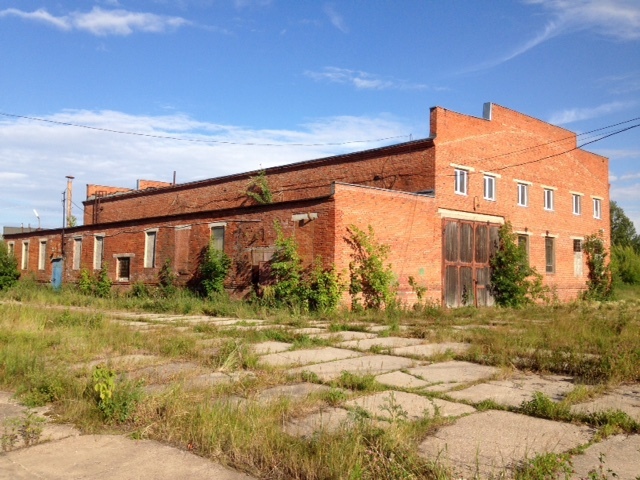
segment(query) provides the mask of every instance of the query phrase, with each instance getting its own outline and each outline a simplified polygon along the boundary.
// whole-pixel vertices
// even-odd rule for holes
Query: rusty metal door
[[[498,233],[498,225],[488,223],[449,219],[443,219],[443,303],[449,307],[454,307],[470,305],[481,306],[493,306],[494,300],[489,288],[490,280],[490,272],[489,259],[497,247]]]

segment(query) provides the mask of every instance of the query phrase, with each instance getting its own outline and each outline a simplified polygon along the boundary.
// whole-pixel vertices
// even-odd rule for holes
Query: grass
[[[289,436],[282,432],[282,424],[317,409],[339,406],[349,397],[386,389],[371,375],[342,374],[326,393],[301,401],[235,404],[227,399],[233,395],[249,396],[269,387],[302,380],[320,383],[320,379],[306,372],[291,378],[281,370],[260,367],[250,344],[266,341],[290,342],[294,348],[314,348],[336,343],[337,339],[320,339],[277,327],[307,327],[318,321],[328,322],[330,332],[364,331],[368,325],[386,325],[391,333],[437,341],[453,341],[470,343],[470,351],[455,358],[511,369],[515,365],[539,373],[555,373],[576,376],[579,383],[563,402],[553,402],[541,394],[514,411],[547,419],[582,423],[597,428],[601,438],[618,432],[640,433],[640,425],[621,411],[572,415],[569,407],[622,382],[640,382],[640,312],[639,289],[623,292],[626,299],[608,303],[577,303],[512,309],[472,309],[444,310],[434,307],[384,312],[339,312],[315,316],[270,309],[225,298],[204,300],[180,291],[173,298],[84,297],[69,287],[60,292],[23,283],[0,295],[0,389],[15,391],[28,406],[51,404],[61,420],[74,423],[87,432],[121,432],[140,438],[151,438],[184,448],[264,478],[354,479],[397,478],[448,479],[447,471],[417,456],[417,444],[447,420],[436,417],[413,421],[396,421],[386,431],[376,427],[375,422],[354,411],[352,421],[336,434],[323,433],[306,440]],[[244,380],[228,385],[187,389],[178,384],[161,394],[146,395],[139,384],[128,383],[116,362],[106,362],[114,372],[113,385],[103,378],[107,389],[112,389],[113,402],[107,406],[96,393],[92,369],[76,367],[96,359],[109,359],[128,354],[154,354],[164,361],[197,363],[206,369],[228,373],[251,372]],[[227,329],[206,324],[190,325],[180,331],[167,327],[137,331],[111,319],[113,310],[175,314],[193,313],[269,321],[274,327],[257,330]],[[517,467],[517,478],[563,478],[567,459],[557,456],[539,456]],[[200,339],[211,340],[216,347],[205,356]],[[504,408],[490,401],[477,406],[480,410]],[[5,443],[10,443],[16,434],[9,432]]]

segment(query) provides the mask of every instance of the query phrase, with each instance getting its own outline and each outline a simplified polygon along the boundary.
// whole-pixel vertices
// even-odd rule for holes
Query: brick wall
[[[267,169],[267,177],[276,203],[294,201],[323,195],[334,180],[397,190],[417,191],[433,189],[433,153],[429,139],[379,149],[286,166]],[[144,218],[162,213],[168,215],[179,215],[189,213],[250,206],[256,202],[245,195],[252,174],[248,173],[165,188],[153,191],[137,192],[103,198],[98,201],[98,223]],[[84,224],[94,223],[94,211],[96,200],[85,201]]]
[[[180,283],[188,283],[197,271],[200,254],[208,244],[212,225],[226,224],[224,250],[233,260],[232,270],[227,283],[227,287],[244,294],[251,286],[253,271],[252,249],[273,246],[276,238],[274,223],[279,222],[285,235],[295,237],[301,254],[306,264],[310,264],[315,257],[321,257],[327,266],[333,263],[334,241],[334,206],[327,186],[324,198],[276,204],[233,209],[218,212],[146,219],[140,221],[78,227],[65,231],[65,282],[76,282],[82,269],[93,271],[95,242],[96,235],[104,238],[104,260],[111,278],[119,287],[126,288],[133,282],[157,283],[158,274],[165,261],[170,260]],[[15,235],[10,241],[15,242],[15,253],[20,266],[22,241],[28,239],[30,244],[28,269],[23,274],[34,275],[38,281],[49,282],[51,277],[50,260],[46,264],[45,270],[38,270],[38,243],[40,238],[48,240],[48,259],[60,255],[61,230]],[[144,268],[146,231],[155,231],[157,240],[155,268]],[[130,281],[116,282],[117,258],[125,256],[131,259]],[[79,269],[73,269],[74,238],[82,238],[81,265]],[[293,214],[317,213],[317,220],[292,221]],[[176,269],[175,258],[179,258],[181,264]]]
[[[532,265],[545,276],[545,283],[554,288],[562,299],[574,298],[585,285],[587,270],[584,266],[582,276],[575,276],[574,265],[573,240],[603,230],[607,245],[610,239],[609,205],[608,159],[582,150],[574,150],[577,144],[576,135],[566,130],[497,105],[492,105],[492,120],[463,115],[440,108],[432,108],[431,121],[436,153],[436,199],[440,208],[501,216],[512,222],[514,230],[530,234],[530,257]],[[468,195],[457,195],[454,191],[454,168],[451,164],[473,167],[469,174]],[[546,234],[555,237],[556,251],[556,271],[552,274],[545,273],[545,239]],[[483,172],[496,173],[496,202],[483,199]],[[517,206],[517,179],[529,182],[529,207]],[[551,212],[544,209],[544,187],[553,187],[554,207]],[[573,192],[582,194],[582,215],[573,215]],[[601,219],[593,219],[593,196],[601,198]]]
[[[347,226],[354,225],[363,231],[372,226],[377,242],[391,246],[388,261],[399,282],[399,298],[410,304],[415,302],[416,297],[408,283],[408,277],[413,276],[419,285],[427,287],[427,298],[440,303],[441,299],[441,221],[437,214],[436,199],[418,195],[343,184],[336,184],[335,189],[335,209],[336,213],[335,230],[336,251],[335,258],[337,268],[348,280],[348,268],[351,250],[343,238],[347,235]]]

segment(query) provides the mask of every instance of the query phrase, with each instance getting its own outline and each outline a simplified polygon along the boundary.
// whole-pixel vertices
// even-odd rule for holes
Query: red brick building
[[[74,282],[82,269],[95,270],[105,264],[115,284],[125,287],[136,281],[155,283],[161,266],[169,259],[182,282],[187,282],[198,268],[198,256],[213,236],[214,243],[234,260],[227,286],[237,292],[245,292],[258,282],[274,248],[276,219],[280,222],[286,235],[294,235],[306,263],[320,256],[326,265],[335,264],[339,271],[347,271],[350,251],[344,239],[348,225],[372,226],[379,241],[391,245],[390,263],[398,278],[400,298],[409,302],[415,299],[407,280],[412,275],[433,300],[454,306],[470,300],[480,305],[493,303],[486,286],[489,282],[488,262],[500,224],[510,221],[529,254],[530,261],[562,300],[574,298],[585,286],[587,275],[581,240],[587,235],[600,232],[609,245],[609,202],[608,159],[577,148],[576,134],[495,104],[486,104],[482,119],[432,107],[430,137],[401,144],[267,169],[265,173],[274,198],[271,204],[259,204],[246,193],[257,171],[178,185],[140,180],[136,190],[88,185],[83,226],[61,230],[46,230],[5,236],[24,274],[34,274],[39,281],[50,281],[53,268],[63,266],[64,282]]]

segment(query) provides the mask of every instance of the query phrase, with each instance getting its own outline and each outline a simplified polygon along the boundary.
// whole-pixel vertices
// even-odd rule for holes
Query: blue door
[[[52,260],[52,278],[51,282],[54,289],[58,289],[61,287],[63,274],[63,262],[61,258]]]

